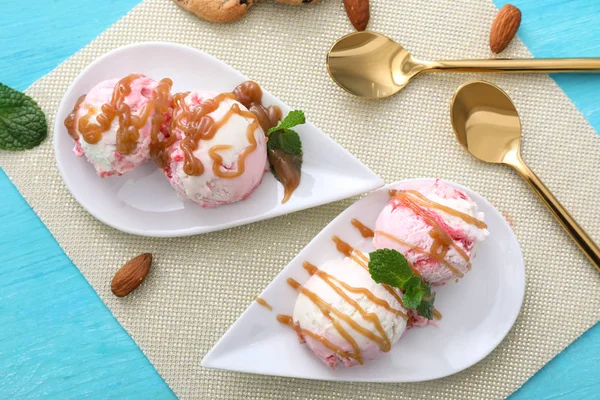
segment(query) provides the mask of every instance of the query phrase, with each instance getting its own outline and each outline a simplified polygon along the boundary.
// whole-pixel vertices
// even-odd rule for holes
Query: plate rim
[[[441,373],[425,379],[369,379],[328,376],[321,378],[305,377],[287,374],[268,374],[245,369],[225,369],[218,367],[210,366],[211,361],[209,357],[225,337],[229,335],[238,321],[253,307],[259,307],[254,301],[245,309],[204,356],[200,364],[203,368],[226,370],[245,373],[293,378],[337,382],[360,382],[383,383],[404,383],[432,381],[454,375],[467,369],[479,363],[493,352],[504,340],[513,328],[521,312],[526,291],[526,277],[525,262],[520,244],[513,229],[494,205],[482,195],[474,190],[455,182],[438,178],[425,177],[406,179],[394,182],[372,191],[346,208],[334,218],[297,253],[289,262],[273,279],[258,296],[259,297],[273,285],[278,277],[283,274],[290,265],[297,262],[304,250],[314,241],[319,240],[327,228],[351,208],[355,204],[365,198],[401,185],[413,182],[434,181],[438,179],[454,187],[477,195],[500,216],[500,223],[507,229],[511,240],[515,242],[519,263],[517,267],[521,277],[517,287],[519,295],[518,302],[518,307],[515,307],[515,312],[505,330],[499,337],[496,343],[469,364],[449,373]]]
[[[333,202],[356,196],[382,187],[385,183],[382,178],[368,167],[358,158],[337,142],[329,135],[309,121],[305,124],[321,132],[324,139],[336,146],[360,164],[360,166],[373,175],[373,184],[365,188],[360,188],[343,197],[326,197],[307,206],[301,206],[287,210],[280,208],[267,218],[262,214],[254,215],[244,219],[207,227],[195,227],[172,230],[142,230],[129,228],[104,217],[92,208],[88,207],[72,189],[69,183],[68,173],[64,169],[58,156],[59,152],[58,138],[63,126],[58,116],[64,113],[66,105],[66,98],[72,94],[79,81],[93,68],[107,58],[119,53],[129,51],[134,48],[160,46],[178,49],[182,51],[199,54],[235,71],[248,80],[250,79],[240,71],[214,56],[194,47],[167,41],[143,41],[122,46],[111,50],[96,58],[85,67],[70,84],[64,93],[59,104],[55,115],[54,130],[52,138],[53,142],[54,159],[62,180],[70,193],[80,206],[84,208],[88,213],[101,222],[121,232],[146,237],[160,237],[164,238],[183,237],[208,233],[245,225],[320,206]],[[286,103],[282,101],[267,90],[263,89],[263,93],[273,97],[289,108]]]

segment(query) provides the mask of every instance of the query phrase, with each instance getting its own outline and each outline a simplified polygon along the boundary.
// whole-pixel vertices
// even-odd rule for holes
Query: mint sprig
[[[407,309],[414,309],[421,315],[429,320],[433,319],[433,311],[434,295],[432,296],[430,285],[419,276],[415,274],[405,257],[397,251],[392,249],[380,249],[370,253],[369,271],[374,281],[378,283],[383,283],[399,289],[403,291],[402,301]]]
[[[434,318],[434,310],[435,292],[433,295],[426,300],[424,298],[416,309],[417,313],[426,318],[429,320],[433,320]]]
[[[295,110],[288,113],[284,120],[280,122],[278,126],[270,128],[267,132],[267,136],[270,136],[274,132],[280,130],[293,128],[295,126],[300,125],[305,123],[305,116],[303,111],[299,110]]]
[[[296,110],[291,112],[275,127],[270,128],[267,132],[268,140],[267,144],[270,169],[276,179],[282,183],[287,192],[291,193],[299,185],[301,173],[301,167],[303,159],[302,146],[301,140],[297,132],[290,128],[305,123],[304,111]]]
[[[276,127],[272,127],[267,131],[268,141],[268,149],[270,150],[281,149],[287,153],[302,156],[302,146],[299,134],[290,128],[306,123],[305,120],[304,112],[300,110],[296,110],[290,112]]]
[[[38,145],[46,138],[48,129],[46,119],[44,113],[32,98],[22,93],[0,83],[0,149],[15,151],[20,150],[30,149]]]
[[[381,249],[370,253],[370,260],[368,264],[370,273],[374,281],[378,283],[384,283],[397,288],[403,289],[405,285],[414,275],[405,257],[397,251],[389,249]]]
[[[269,150],[273,150],[279,148],[285,151],[285,152],[297,155],[302,155],[302,148],[301,141],[298,134],[294,131],[287,128],[285,128],[274,132],[269,136],[269,140],[267,144]]]

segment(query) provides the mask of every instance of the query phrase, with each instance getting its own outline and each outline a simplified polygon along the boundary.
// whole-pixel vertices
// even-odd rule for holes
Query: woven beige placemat
[[[180,239],[150,239],[123,234],[98,222],[75,202],[61,180],[55,165],[51,138],[35,150],[18,153],[0,152],[1,165],[67,253],[180,398],[187,399],[309,398],[412,399],[418,398],[481,399],[506,397],[567,345],[600,319],[600,277],[522,180],[507,167],[487,165],[473,160],[455,141],[449,121],[449,101],[457,86],[476,75],[442,74],[422,75],[395,97],[382,101],[357,100],[336,87],[327,75],[324,60],[327,48],[340,36],[352,31],[339,0],[297,8],[266,2],[256,5],[243,20],[226,26],[201,22],[168,0],[147,0],[81,51],[27,90],[46,111],[51,127],[60,100],[71,81],[93,59],[114,48],[133,42],[156,40],[179,42],[207,51],[245,73],[294,108],[305,109],[308,118],[389,182],[412,177],[439,177],[466,184],[486,197],[512,220],[526,260],[527,291],[521,315],[507,338],[490,356],[472,368],[448,378],[425,383],[403,384],[336,383],[271,377],[202,369],[199,361],[252,300],[305,244],[353,200],[348,200],[222,232]],[[511,94],[522,116],[524,135],[524,158],[593,237],[600,241],[599,207],[600,139],[566,96],[548,76],[486,76]],[[400,40],[413,54],[424,59],[488,57],[487,32],[496,10],[490,0],[453,0],[419,1],[380,0],[373,2],[370,28]],[[129,297],[120,300],[110,293],[109,283],[118,266],[141,251],[155,254],[154,268],[145,284]],[[505,56],[530,57],[524,45],[516,40]]]

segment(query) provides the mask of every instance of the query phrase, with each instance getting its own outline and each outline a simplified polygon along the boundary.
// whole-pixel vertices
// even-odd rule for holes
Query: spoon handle
[[[549,190],[535,174],[524,162],[518,154],[516,159],[507,162],[517,170],[549,209],[555,217],[595,267],[600,271],[600,249],[596,244],[579,225],[568,212],[552,194]]]
[[[438,72],[442,71],[463,72],[484,72],[543,73],[550,73],[596,71],[600,71],[600,58],[551,59],[537,59],[491,59],[469,60],[457,60],[437,61],[426,63],[427,67],[426,71]]]

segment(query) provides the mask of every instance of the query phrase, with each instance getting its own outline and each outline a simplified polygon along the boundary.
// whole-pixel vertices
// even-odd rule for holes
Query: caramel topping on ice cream
[[[452,264],[445,260],[445,253],[442,255],[438,253],[434,253],[413,245],[394,236],[383,231],[376,231],[375,234],[384,236],[393,241],[403,246],[405,246],[416,252],[423,254],[430,257],[443,264],[450,270],[459,277],[465,276],[455,267]],[[441,246],[434,241],[431,247]],[[418,272],[413,267],[413,272],[418,275]]]
[[[79,135],[77,132],[76,122],[77,120],[76,115],[79,108],[81,104],[85,99],[86,95],[81,95],[76,102],[72,110],[66,118],[64,122],[65,127],[66,127],[69,134],[74,140],[79,140]]]
[[[367,288],[361,287],[354,287],[310,263],[306,261],[302,266],[311,275],[317,277],[327,284],[343,301],[349,304],[359,314],[363,321],[367,321],[373,326],[374,331],[358,323],[355,315],[350,315],[340,311],[311,290],[307,289],[291,278],[287,279],[288,284],[310,300],[331,323],[334,328],[353,350],[348,352],[337,346],[333,346],[323,337],[305,330],[299,324],[294,324],[292,318],[287,316],[278,316],[278,320],[294,328],[300,337],[306,335],[318,341],[341,357],[346,357],[355,359],[360,364],[364,363],[359,346],[349,330],[356,332],[378,345],[381,351],[386,352],[390,351],[392,346],[391,340],[386,331],[377,313],[366,311],[367,300],[406,320],[409,316],[402,310],[394,308],[385,300],[377,296]],[[364,296],[360,303],[347,293],[352,293]]]
[[[292,287],[311,300],[315,304],[317,305],[325,317],[328,318],[334,327],[338,332],[350,345],[354,349],[351,357],[355,359],[359,364],[363,364],[363,361],[359,346],[355,340],[339,321],[342,320],[353,329],[375,341],[379,338],[372,332],[364,328],[357,323],[349,316],[332,307],[325,301],[315,293],[305,288],[292,278],[288,278],[287,282]]]
[[[333,281],[347,291],[353,293],[358,293],[363,295],[375,304],[384,308],[388,311],[401,316],[402,318],[406,319],[409,317],[401,310],[395,309],[386,301],[374,295],[372,292],[365,288],[356,288],[349,285],[324,271],[320,270],[314,265],[308,262],[304,262],[303,267],[309,274],[318,276],[331,286]]]
[[[225,125],[234,114],[250,120],[246,132],[249,145],[241,151],[237,163],[237,170],[228,171],[221,169],[222,157],[218,152],[230,148],[226,145],[219,145],[211,147],[208,152],[210,157],[213,161],[212,170],[216,176],[224,178],[234,178],[243,174],[245,170],[245,158],[256,149],[257,145],[254,133],[258,125],[258,120],[252,112],[241,110],[237,104],[233,104],[227,112],[218,122],[208,115],[216,110],[225,99],[236,99],[232,93],[223,93],[212,99],[207,100],[191,110],[185,103],[183,94],[175,95],[174,99],[176,106],[180,106],[182,110],[172,121],[172,131],[177,128],[185,132],[185,137],[181,142],[181,148],[185,154],[184,171],[187,175],[194,176],[203,175],[205,166],[193,153],[198,147],[201,140],[209,140],[213,138],[221,127]]]
[[[394,193],[394,198],[398,200],[404,205],[412,210],[424,220],[432,229],[430,233],[433,242],[429,250],[422,249],[407,243],[395,237],[384,232],[377,232],[401,244],[409,247],[416,251],[429,256],[444,264],[450,270],[459,277],[465,276],[458,269],[445,260],[446,255],[450,248],[453,248],[465,261],[469,262],[469,257],[461,247],[457,245],[454,241],[432,216],[426,209],[437,209],[444,212],[459,218],[470,224],[474,225],[479,228],[486,228],[487,226],[484,222],[454,209],[432,201],[427,198],[419,192],[412,190],[404,190]],[[470,268],[470,263],[468,263],[466,268]]]
[[[484,222],[472,216],[454,209],[450,207],[440,204],[429,199],[425,196],[419,192],[414,190],[403,190],[405,191],[395,192],[394,194],[398,199],[398,196],[403,197],[408,195],[412,196],[412,201],[424,207],[437,209],[446,213],[454,216],[460,218],[467,223],[475,226],[480,229],[486,229],[488,225]]]
[[[150,153],[151,158],[156,162],[158,166],[162,168],[167,165],[168,157],[167,149],[175,142],[177,136],[167,133],[166,135],[158,136],[161,132],[161,128],[166,122],[166,115],[172,105],[170,96],[170,92],[172,87],[172,81],[169,79],[162,79],[158,84],[154,91],[153,98],[151,101],[154,111],[152,118],[151,134]]]
[[[262,91],[259,85],[255,82],[251,81],[247,81],[237,86],[233,92],[237,101],[244,105],[251,112],[256,116],[265,134],[272,127],[276,126],[282,117],[282,112],[280,108],[276,106],[265,107],[262,103]]]
[[[337,249],[343,254],[350,258],[364,269],[367,271],[369,271],[368,263],[369,261],[368,257],[360,251],[352,248],[349,244],[343,241],[337,236],[333,236],[332,239],[336,244]],[[404,307],[402,300],[395,290],[390,286],[386,284],[382,284],[386,291],[391,295]]]
[[[324,337],[320,335],[316,334],[309,330],[302,328],[297,324],[294,324],[292,316],[286,315],[281,314],[277,316],[277,320],[281,323],[285,324],[289,326],[296,331],[297,335],[303,341],[305,340],[304,337],[307,336],[319,342],[324,346],[337,354],[341,357],[354,358],[362,364],[362,360],[359,361],[356,355],[352,353],[348,352],[344,350],[340,347],[332,343]]]
[[[369,271],[368,263],[369,261],[368,257],[362,252],[360,250],[354,249],[347,243],[343,241],[337,236],[333,236],[332,239],[336,244],[338,251],[347,256],[347,252],[348,248],[351,249],[349,257],[355,262],[367,271]],[[403,301],[394,288],[386,284],[381,284],[389,294],[393,296],[398,303],[404,306]],[[410,246],[410,245],[393,236],[381,231],[376,231],[375,233],[386,236],[393,240],[399,241],[402,245]],[[434,308],[434,318],[439,320],[443,317],[440,312]],[[419,272],[411,266],[414,274],[420,276]],[[444,263],[448,263],[444,260],[440,261]],[[449,268],[453,268],[448,262]],[[430,253],[424,252],[428,254]]]
[[[76,140],[81,136],[88,144],[94,144],[100,141],[104,132],[109,130],[114,120],[118,118],[119,124],[116,136],[116,148],[122,154],[130,154],[136,149],[139,138],[139,130],[144,127],[151,115],[153,116],[151,132],[152,141],[157,144],[160,140],[159,136],[160,128],[164,120],[164,115],[170,106],[169,99],[172,82],[168,77],[160,81],[154,90],[150,99],[144,106],[137,115],[132,112],[130,106],[125,103],[125,98],[132,92],[131,85],[140,75],[130,74],[116,83],[110,102],[103,104],[99,110],[92,106],[88,107],[86,114],[77,120],[77,113],[86,96],[81,96],[70,114],[66,118],[64,123],[70,135]],[[158,111],[161,115],[157,116]]]
[[[246,133],[249,144],[239,155],[236,170],[223,170],[222,165],[223,159],[219,152],[231,148],[226,145],[217,145],[210,148],[208,153],[213,162],[211,167],[214,174],[222,178],[235,178],[242,175],[245,170],[245,158],[257,148],[257,143],[254,134],[259,124],[265,133],[271,127],[276,125],[281,118],[281,110],[275,106],[266,107],[262,105],[262,91],[257,83],[249,81],[237,86],[232,93],[223,93],[212,99],[207,100],[192,109],[185,103],[185,98],[189,93],[179,93],[174,96],[175,109],[183,110],[172,119],[171,131],[177,128],[184,132],[185,136],[180,145],[185,155],[184,166],[184,172],[191,176],[198,176],[204,174],[205,166],[193,153],[198,147],[201,140],[209,140],[213,138],[220,128],[224,126],[233,115],[238,115],[250,121]],[[238,104],[234,104],[220,120],[216,121],[208,115],[217,110],[222,102],[227,99],[235,100],[247,107],[250,111],[241,110]]]

